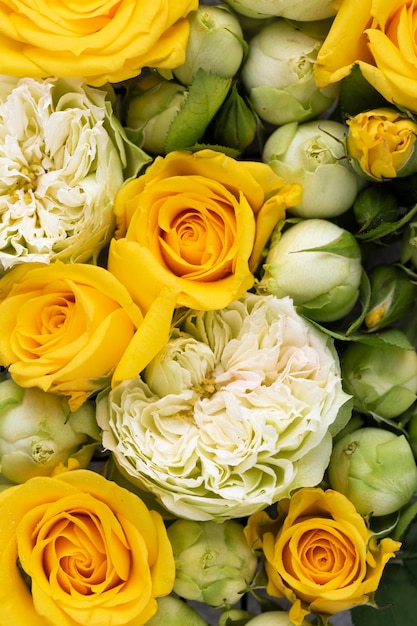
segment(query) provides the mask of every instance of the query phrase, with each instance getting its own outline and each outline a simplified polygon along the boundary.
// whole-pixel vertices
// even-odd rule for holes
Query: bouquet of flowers
[[[399,625],[412,623],[416,610],[417,566],[417,62],[415,25],[417,9],[412,0],[152,0],[93,0],[86,2],[7,0],[0,2],[0,391],[0,626],[177,626]]]

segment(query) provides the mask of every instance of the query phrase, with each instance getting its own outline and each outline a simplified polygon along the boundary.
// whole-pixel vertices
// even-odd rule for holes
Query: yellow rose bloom
[[[343,0],[325,41],[318,55],[315,67],[316,82],[321,88],[341,80],[349,74],[353,65],[357,62],[364,77],[383,97],[394,105],[404,107],[412,111],[417,111],[417,55],[415,43],[415,24],[417,16],[417,6],[413,0]]]
[[[41,78],[52,76],[67,78],[81,77],[86,83],[97,86],[108,82],[118,82],[138,75],[144,67],[175,68],[184,62],[189,30],[189,25],[186,16],[198,7],[198,0],[96,0],[86,3],[79,0],[64,3],[60,0],[38,0],[35,4],[29,0],[2,0],[0,4],[0,52],[3,74]]]
[[[90,470],[76,470],[53,477],[33,477],[23,484],[7,489],[0,494],[0,589],[1,623],[16,626],[109,626],[143,626],[157,610],[156,598],[170,594],[175,578],[175,566],[171,547],[162,518],[157,512],[149,510],[137,496]]]
[[[172,313],[172,304],[162,302],[162,311],[158,300],[151,315],[144,317],[123,285],[107,269],[87,264],[65,264],[58,261],[52,264],[29,263],[17,265],[0,280],[0,365],[7,367],[14,381],[22,387],[38,387],[43,390],[68,396],[70,409],[74,411],[93,393],[107,386],[116,367],[134,367],[137,374],[164,345],[160,333],[168,330]]]
[[[164,158],[158,156],[142,177],[127,182],[119,191],[115,200],[117,232],[110,246],[108,268],[127,288],[142,309],[147,310],[157,295],[164,287],[176,297],[176,305],[205,310],[222,308],[241,297],[254,283],[253,273],[259,264],[263,250],[277,222],[285,217],[285,210],[301,201],[301,188],[298,184],[288,185],[265,164],[258,162],[240,162],[222,153],[207,149],[193,153],[186,151],[173,151]]]
[[[347,154],[355,160],[353,164],[358,164],[361,172],[373,179],[382,180],[410,174],[417,169],[415,159],[411,159],[415,152],[415,143],[417,135],[417,124],[409,118],[402,116],[398,111],[388,108],[380,108],[360,113],[347,121],[349,132],[347,138]]]
[[[300,626],[308,612],[328,616],[367,602],[371,593],[376,592],[385,565],[390,558],[394,557],[401,544],[389,538],[383,538],[379,544],[351,502],[343,494],[330,489],[325,491],[319,488],[301,488],[289,499],[283,500],[278,504],[279,518],[273,521],[264,511],[250,517],[245,532],[249,545],[255,548],[261,547],[265,556],[268,581],[266,589],[271,596],[286,598],[291,602],[290,617],[295,626]]]

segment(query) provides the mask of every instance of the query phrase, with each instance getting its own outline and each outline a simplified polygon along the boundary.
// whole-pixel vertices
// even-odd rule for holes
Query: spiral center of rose
[[[44,539],[45,548],[43,554],[44,571],[48,578],[56,578],[59,585],[64,592],[70,594],[90,595],[100,593],[117,585],[126,580],[126,576],[121,577],[120,573],[109,558],[109,551],[115,547],[120,550],[121,560],[129,561],[128,552],[115,535],[105,537],[100,520],[90,513],[86,514],[76,511],[63,513],[51,528]],[[114,542],[113,547],[109,542]]]
[[[349,539],[345,536],[314,529],[305,532],[299,542],[297,559],[304,575],[317,584],[322,585],[330,582],[343,571],[352,572],[354,561],[354,552]],[[286,558],[289,564],[291,561],[290,553],[286,553]],[[291,565],[288,566],[292,569]]]
[[[228,207],[221,207],[221,211],[202,206],[197,208],[189,208],[179,212],[172,220],[167,228],[162,227],[160,239],[162,254],[167,265],[179,276],[202,281],[210,281],[221,278],[231,273],[233,266],[233,262],[230,252],[233,236],[231,225],[226,223],[222,215],[227,214]]]

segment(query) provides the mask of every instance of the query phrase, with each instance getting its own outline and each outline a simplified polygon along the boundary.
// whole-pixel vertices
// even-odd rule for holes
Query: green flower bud
[[[363,189],[358,193],[353,205],[353,210],[356,221],[361,227],[361,231],[371,229],[385,222],[394,222],[398,217],[398,204],[395,195],[389,192],[386,188],[371,186]]]
[[[169,127],[176,116],[187,96],[187,88],[173,80],[166,80],[155,75],[150,75],[138,83],[129,93],[125,102],[126,112],[126,124],[128,128],[137,131],[141,131],[141,145],[144,150],[156,154],[165,154],[165,145]]]
[[[161,397],[171,394],[180,394],[183,390],[202,386],[215,367],[215,357],[209,346],[191,337],[182,336],[170,341],[145,369],[144,378],[150,389]]]
[[[157,611],[150,620],[146,622],[146,626],[208,626],[206,621],[202,618],[196,610],[180,599],[173,596],[166,596],[157,599],[157,603],[158,607]]]
[[[242,153],[255,139],[257,127],[257,119],[251,108],[239,93],[236,85],[234,82],[226,99],[212,123],[213,131],[213,138],[215,143],[233,148]]]
[[[409,502],[417,487],[417,468],[411,448],[404,435],[398,436],[391,432],[382,429],[369,427],[360,429],[343,437],[335,444],[328,469],[329,482],[332,488],[342,493],[352,502],[359,513],[365,515],[381,516],[390,514],[398,510]]]
[[[261,119],[275,125],[281,125],[295,121],[299,122],[312,119],[327,109],[339,94],[339,88],[336,83],[320,90],[316,84],[314,74],[314,65],[325,36],[318,37],[303,31],[299,24],[293,24],[282,18],[267,24],[250,40],[248,55],[242,69],[241,75],[242,81],[248,92],[252,105]]]
[[[277,175],[281,176],[287,183],[300,183],[303,191],[301,203],[295,207],[291,207],[290,212],[295,215],[306,218],[331,218],[345,213],[353,204],[359,191],[365,183],[351,168],[348,161],[344,157],[344,140],[346,132],[346,125],[330,120],[314,120],[303,124],[291,123],[283,125],[272,133],[265,144],[262,157],[263,161],[269,164]]]
[[[279,297],[290,296],[300,312],[317,321],[332,321],[340,319],[349,313],[358,298],[361,275],[361,255],[359,246],[352,234],[327,220],[312,219],[301,221],[287,229],[284,233],[273,240],[264,265],[264,274],[257,287],[259,293],[270,293]]]
[[[244,54],[243,32],[236,16],[225,6],[200,5],[197,10],[189,14],[190,33],[186,50],[186,56],[184,64],[173,70],[173,74],[183,85],[191,85],[200,67],[204,70],[225,78],[232,78],[237,72],[242,62]]]
[[[218,626],[233,626],[235,623],[239,626],[247,623],[254,615],[242,609],[230,609],[223,612],[219,617]]]
[[[60,396],[44,392],[36,388],[22,389],[11,378],[0,383],[0,472],[6,479],[15,483],[22,483],[34,476],[51,476],[54,472],[69,469],[83,468],[87,466],[100,439],[100,434],[95,418],[95,412],[92,404],[86,403],[76,411],[71,413],[66,399]]]
[[[294,626],[294,622],[290,620],[289,612],[281,610],[276,611],[268,611],[260,614],[248,621],[245,626]],[[310,622],[306,620],[303,620],[301,626],[310,626]]]
[[[368,329],[372,331],[378,330],[401,319],[411,308],[414,302],[416,294],[415,287],[411,282],[406,272],[399,266],[389,264],[386,264],[375,267],[370,274],[371,296],[369,308],[365,320],[365,324]]]
[[[307,3],[296,0],[225,0],[236,12],[249,17],[260,19],[275,16],[280,16],[288,19],[300,21],[314,21],[329,18],[334,16],[336,11],[331,0],[311,0]]]
[[[168,536],[172,546],[176,565],[176,577],[173,591],[185,599],[200,601],[217,608],[229,607],[235,604],[247,590],[254,576],[257,565],[257,557],[247,544],[243,531],[243,526],[234,520],[228,520],[222,523],[178,519],[168,529]]]
[[[375,414],[386,419],[398,417],[411,406],[416,399],[417,389],[417,353],[412,349],[408,350],[387,344],[383,346],[368,345],[358,342],[349,344],[341,358],[342,376],[344,384],[344,390],[353,396],[354,409],[365,414]]]

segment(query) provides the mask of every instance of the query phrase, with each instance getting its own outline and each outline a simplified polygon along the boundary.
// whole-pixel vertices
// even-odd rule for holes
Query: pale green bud
[[[344,141],[346,133],[346,125],[330,120],[316,120],[300,124],[295,122],[283,125],[272,133],[265,144],[261,160],[270,165],[272,169],[288,183],[299,183],[302,187],[302,201],[296,206],[291,208],[289,212],[300,217],[309,218],[331,218],[345,213],[353,204],[359,191],[365,183],[363,179],[353,171],[345,157]]]
[[[172,546],[176,565],[176,577],[173,590],[182,598],[204,602],[213,607],[229,607],[235,604],[247,590],[254,576],[257,565],[257,557],[247,544],[243,531],[243,526],[234,520],[228,520],[222,523],[178,519],[168,529],[168,536]]]
[[[332,488],[344,494],[353,504],[360,514],[365,515],[381,516],[390,514],[398,510],[409,502],[417,487],[417,468],[411,448],[404,435],[399,436],[386,430],[368,427],[349,433],[336,443],[333,450],[328,470],[329,481]]]
[[[238,71],[243,59],[244,51],[243,33],[237,17],[225,6],[199,5],[198,9],[189,15],[190,32],[186,52],[186,56],[184,64],[173,70],[173,74],[183,85],[190,85],[200,68],[204,70],[225,78],[232,78]]]
[[[246,624],[246,626],[294,626],[294,622],[290,621],[289,613],[286,611],[269,611],[260,614],[250,620]],[[301,626],[309,626],[310,622],[303,620]]]
[[[269,293],[279,297],[290,296],[300,312],[317,321],[332,321],[340,319],[349,313],[358,298],[361,275],[361,254],[359,246],[351,233],[327,220],[315,219],[301,221],[287,229],[280,237],[278,232],[271,244],[264,266],[264,274],[257,287],[258,293]]]
[[[308,3],[298,0],[224,0],[234,10],[242,15],[258,19],[266,18],[276,16],[284,17],[288,19],[300,21],[313,21],[326,19],[334,16],[336,12],[332,0],[309,0]]]
[[[314,74],[314,65],[324,38],[314,36],[302,30],[299,25],[292,24],[284,19],[278,19],[267,24],[250,40],[248,55],[241,72],[242,82],[247,90],[253,107],[261,119],[275,125],[281,125],[295,121],[299,122],[312,119],[327,109],[339,94],[339,88],[336,83],[320,90],[316,84]]]
[[[144,150],[156,154],[165,154],[165,145],[169,128],[173,120],[176,116],[187,96],[188,91],[186,87],[173,80],[166,80],[154,74],[139,82],[129,94],[125,103],[126,109],[126,124],[128,128],[137,131],[141,131],[141,145]]]
[[[191,337],[181,336],[168,342],[162,350],[145,369],[144,378],[150,389],[161,397],[171,394],[180,394],[183,390],[197,387],[203,384],[212,372],[215,366],[215,357],[209,346]]]
[[[73,413],[69,410],[67,400],[60,396],[44,392],[36,388],[22,389],[11,378],[0,383],[0,471],[5,478],[15,483],[22,483],[34,476],[51,476],[54,472],[69,469],[83,468],[87,466],[100,439],[100,434],[95,418],[95,412],[92,404],[86,403]]]
[[[417,389],[417,355],[414,349],[405,349],[389,344],[382,346],[368,345],[358,342],[349,344],[341,358],[342,375],[345,391],[353,396],[354,408],[360,412],[367,414],[374,414],[386,419],[398,417],[411,406],[416,399]],[[383,338],[384,331],[380,331]]]
[[[241,626],[249,621],[254,615],[242,609],[235,608],[224,611],[219,617],[218,626],[233,626],[233,624],[237,624],[237,626]]]
[[[146,626],[208,626],[206,621],[201,617],[197,611],[182,600],[173,596],[164,596],[166,597],[157,598],[157,603],[158,607],[157,611],[151,619],[146,622]]]

